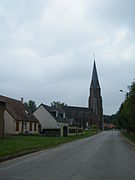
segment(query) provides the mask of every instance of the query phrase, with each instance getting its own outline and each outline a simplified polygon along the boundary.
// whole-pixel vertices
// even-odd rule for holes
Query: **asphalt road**
[[[56,148],[47,150],[12,160],[0,164],[0,180],[73,180],[89,180],[87,179],[94,180],[135,180],[135,148],[123,140],[122,140],[118,131],[109,131],[107,132],[103,132],[91,137],[84,139],[79,140],[66,144],[60,146]]]

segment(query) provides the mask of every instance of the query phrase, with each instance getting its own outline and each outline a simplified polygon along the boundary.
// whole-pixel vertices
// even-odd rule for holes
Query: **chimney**
[[[21,99],[22,104],[24,99],[22,96]]]
[[[58,117],[58,111],[56,111],[56,117]]]

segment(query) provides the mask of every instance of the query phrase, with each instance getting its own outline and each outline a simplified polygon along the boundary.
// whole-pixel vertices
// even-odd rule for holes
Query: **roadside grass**
[[[125,137],[131,142],[135,144],[135,135],[130,135],[127,133],[123,133],[121,134]]]
[[[65,143],[82,138],[89,137],[96,134],[97,132],[97,130],[95,129],[90,129],[88,130],[83,132],[83,135],[66,137],[53,137],[35,136],[13,136],[2,138],[0,138],[0,158],[1,158],[14,155],[21,153],[22,154],[26,154],[32,151],[36,151],[49,148],[54,147],[61,144]]]

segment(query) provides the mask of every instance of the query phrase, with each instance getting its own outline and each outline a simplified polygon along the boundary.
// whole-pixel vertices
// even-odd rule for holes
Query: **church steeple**
[[[100,88],[98,77],[97,72],[95,60],[94,59],[93,71],[92,75],[91,86],[93,86],[93,88],[96,88],[94,89],[99,88]]]
[[[89,104],[89,109],[90,109],[96,114],[98,118],[99,124],[100,129],[102,129],[102,118],[103,114],[102,103],[101,90],[99,82],[98,77],[96,66],[95,60],[94,58],[94,63],[93,67],[92,78],[90,88]]]
[[[93,97],[97,98],[99,96],[100,98],[101,94],[100,96],[101,91],[100,84],[99,83],[97,71],[95,59],[94,61],[93,70],[92,74],[92,78],[90,88],[90,97],[91,97],[95,98]],[[89,103],[89,109],[90,107],[90,101]]]

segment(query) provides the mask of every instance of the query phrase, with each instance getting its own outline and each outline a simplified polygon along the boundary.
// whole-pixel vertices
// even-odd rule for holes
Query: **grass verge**
[[[135,144],[135,135],[130,135],[126,133],[122,133],[123,136],[128,139],[131,143]]]
[[[15,158],[16,157],[18,153],[18,156],[25,154],[29,154],[28,153],[45,149],[57,146],[58,145],[65,143],[82,138],[88,137],[96,134],[97,132],[97,130],[93,130],[91,129],[89,130],[84,132],[84,134],[79,136],[65,137],[53,137],[35,136],[14,136],[2,138],[0,140],[0,160],[2,161],[3,158],[8,157],[10,160],[10,157],[14,157],[14,155],[16,155]]]

